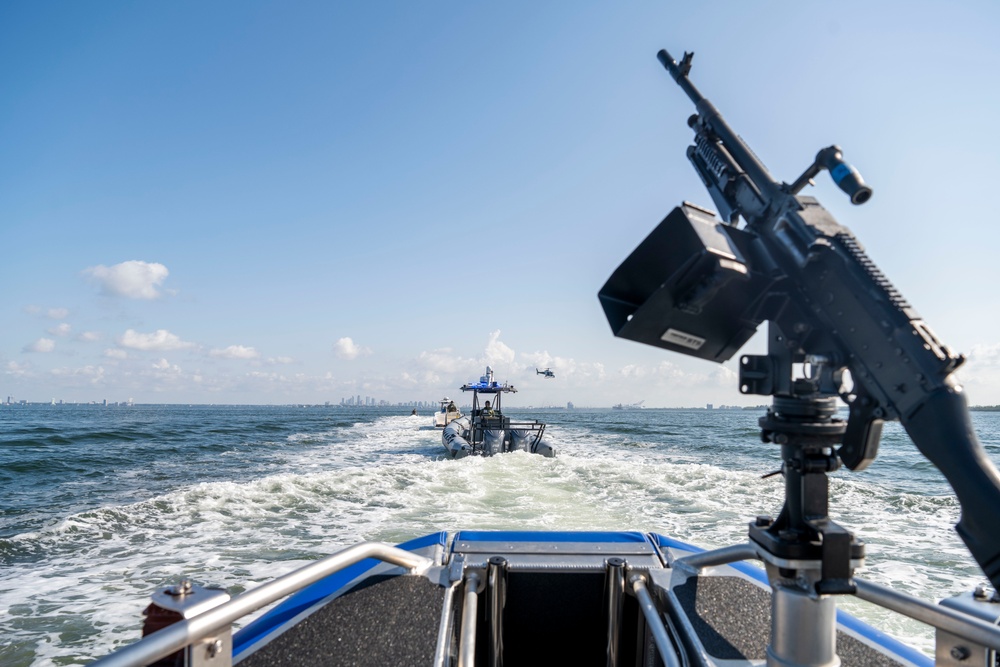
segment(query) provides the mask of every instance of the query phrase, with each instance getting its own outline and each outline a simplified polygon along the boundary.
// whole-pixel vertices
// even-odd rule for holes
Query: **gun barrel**
[[[694,103],[702,125],[706,127],[718,138],[729,153],[749,176],[763,196],[768,200],[782,192],[780,185],[739,136],[725,121],[720,113],[709,100],[702,95],[687,76],[693,54],[686,54],[680,66],[665,49],[661,49],[656,56],[682,89]]]
[[[657,57],[673,78],[695,104],[696,106],[703,102],[709,101],[700,93],[687,76],[687,72],[689,68],[689,59],[684,66],[679,65],[664,48],[657,53]]]

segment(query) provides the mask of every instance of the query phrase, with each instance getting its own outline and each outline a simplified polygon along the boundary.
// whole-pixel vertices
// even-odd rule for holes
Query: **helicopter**
[[[554,372],[549,368],[543,369],[545,370],[540,370],[536,368],[536,374],[545,376],[545,378],[554,378],[555,376]]]

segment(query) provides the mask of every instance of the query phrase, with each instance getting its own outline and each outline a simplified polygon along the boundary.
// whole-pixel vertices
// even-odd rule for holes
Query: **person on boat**
[[[447,407],[447,412],[457,412],[458,410],[457,406],[455,405],[453,401],[449,402],[449,403]]]
[[[496,417],[496,413],[491,407],[490,401],[486,401],[482,410],[481,409],[480,415],[483,419],[492,418]]]

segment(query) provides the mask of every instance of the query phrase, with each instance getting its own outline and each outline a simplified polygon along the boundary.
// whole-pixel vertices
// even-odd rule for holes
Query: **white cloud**
[[[87,268],[81,273],[87,278],[99,285],[102,293],[111,296],[121,296],[134,299],[156,299],[161,295],[159,288],[170,273],[163,264],[132,260],[108,267],[103,265]]]
[[[123,360],[128,358],[128,354],[126,350],[114,348],[109,348],[104,350],[103,355],[106,358]]]
[[[992,344],[976,344],[972,346],[969,356],[970,363],[978,365],[996,365],[1000,364],[1000,343],[994,343]]]
[[[486,362],[495,368],[504,364],[508,365],[514,362],[515,352],[508,346],[499,340],[500,330],[496,330],[491,333],[485,350]]]
[[[151,365],[154,370],[152,376],[159,380],[164,380],[172,382],[182,377],[182,370],[177,364],[172,364],[163,357]]]
[[[94,342],[99,341],[102,337],[102,333],[93,331],[89,331],[87,332],[82,332],[77,336],[77,340],[85,342]]]
[[[74,369],[68,368],[57,368],[50,371],[51,375],[62,378],[78,377],[87,379],[92,384],[97,385],[104,379],[105,369],[100,366],[87,365],[83,367]]]
[[[418,357],[419,363],[428,370],[437,373],[454,374],[472,365],[472,360],[463,359],[456,355],[451,348],[442,348],[434,350],[421,352]]]
[[[118,340],[118,344],[123,347],[140,350],[153,350],[160,351],[186,349],[195,347],[194,343],[182,341],[178,336],[162,328],[153,333],[143,334],[129,328]]]
[[[71,326],[67,323],[63,322],[47,330],[48,333],[55,336],[68,336],[71,330]]]
[[[712,368],[707,372],[688,371],[670,361],[663,361],[654,365],[638,365],[632,364],[622,367],[619,371],[620,376],[630,381],[645,380],[654,381],[658,386],[667,387],[685,386],[695,388],[710,387],[733,388],[737,385],[738,374],[727,367],[720,365]]]
[[[23,352],[30,352],[47,353],[53,351],[55,348],[55,340],[44,338],[39,338],[39,339],[23,348]]]
[[[20,364],[14,361],[9,361],[6,365],[5,374],[14,376],[15,377],[21,377],[27,375],[30,369],[30,365],[26,363]]]
[[[333,346],[334,350],[338,357],[345,359],[352,360],[360,356],[366,356],[371,354],[371,350],[365,347],[359,346],[349,337],[341,337]]]
[[[294,359],[292,357],[282,356],[274,357],[266,359],[266,363],[270,365],[289,364],[294,363]]]
[[[209,354],[213,357],[231,359],[251,359],[258,358],[260,355],[256,348],[239,345],[231,345],[225,348],[211,350]]]

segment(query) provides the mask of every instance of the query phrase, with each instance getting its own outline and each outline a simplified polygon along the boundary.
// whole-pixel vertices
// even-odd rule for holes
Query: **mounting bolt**
[[[178,584],[173,586],[167,591],[169,595],[180,596],[184,596],[192,593],[192,584],[191,580],[185,578]]]
[[[206,648],[207,655],[210,659],[214,658],[221,653],[223,647],[223,643],[221,639],[216,639],[210,642],[209,642]]]
[[[962,661],[966,660],[970,656],[970,652],[968,648],[964,646],[956,646],[951,648],[950,652],[950,656],[957,661]]]

